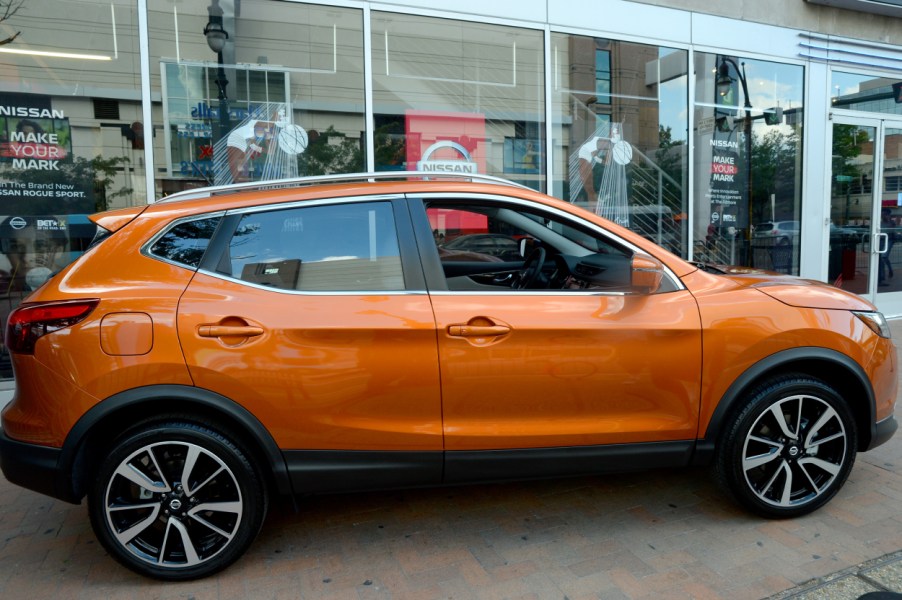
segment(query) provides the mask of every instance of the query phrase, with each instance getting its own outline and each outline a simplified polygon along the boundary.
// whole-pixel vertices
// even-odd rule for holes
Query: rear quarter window
[[[171,228],[152,244],[149,251],[152,256],[197,269],[221,218],[217,216],[179,223]]]

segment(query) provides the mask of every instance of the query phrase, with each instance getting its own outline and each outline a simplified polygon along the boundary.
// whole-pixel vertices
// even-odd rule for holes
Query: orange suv
[[[845,482],[857,453],[886,442],[895,431],[896,357],[886,320],[870,303],[850,293],[813,281],[756,272],[731,273],[684,261],[628,229],[540,193],[486,176],[426,180],[422,174],[389,173],[252,183],[182,192],[152,205],[94,215],[99,233],[91,249],[30,296],[9,318],[5,339],[16,373],[16,394],[1,416],[0,463],[10,482],[71,502],[87,498],[93,530],[112,556],[138,573],[169,580],[197,578],[225,568],[245,551],[261,527],[271,495],[465,483],[710,464],[726,489],[749,510],[768,517],[800,516],[825,504]],[[472,234],[496,234],[516,240],[516,256],[440,252],[443,241]]]

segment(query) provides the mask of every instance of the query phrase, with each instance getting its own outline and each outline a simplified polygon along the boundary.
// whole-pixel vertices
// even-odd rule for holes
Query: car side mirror
[[[520,257],[525,258],[528,254],[530,242],[529,238],[524,237],[519,240],[519,251]]]
[[[664,266],[660,261],[648,255],[642,254],[636,254],[632,257],[631,264],[631,286],[635,293],[650,294],[657,292],[661,285],[664,274]]]

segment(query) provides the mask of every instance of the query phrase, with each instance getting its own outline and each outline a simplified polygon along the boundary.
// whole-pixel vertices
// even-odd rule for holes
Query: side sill
[[[298,494],[321,493],[463,484],[511,480],[539,479],[689,466],[696,440],[674,442],[504,450],[430,452],[378,451],[333,451],[299,450],[285,451],[284,455],[293,489]]]
[[[372,451],[342,451],[292,450],[283,452],[293,490],[297,494],[385,489],[437,485],[441,484],[442,466],[442,452]]]
[[[444,482],[454,484],[460,483],[551,478],[674,467],[684,467],[688,465],[695,445],[695,440],[632,444],[503,450],[465,451],[446,451]]]

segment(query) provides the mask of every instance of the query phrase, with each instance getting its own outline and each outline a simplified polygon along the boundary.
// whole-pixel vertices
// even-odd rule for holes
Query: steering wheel
[[[514,289],[526,289],[535,281],[540,273],[546,258],[546,253],[545,249],[541,247],[537,247],[529,254],[524,262],[523,268],[519,271],[518,275],[513,284]]]

